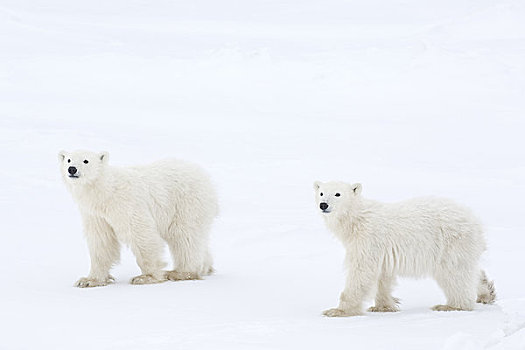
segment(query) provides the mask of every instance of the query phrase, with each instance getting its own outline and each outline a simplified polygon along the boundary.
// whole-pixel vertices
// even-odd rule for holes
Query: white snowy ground
[[[362,348],[373,349],[525,349],[525,227],[523,216],[525,212],[525,4],[522,0],[248,1],[135,1],[0,0],[0,349],[277,349]],[[343,283],[343,249],[325,228],[314,207],[312,181],[334,179],[363,182],[365,196],[389,202],[426,194],[448,196],[473,208],[484,222],[489,246],[482,263],[497,285],[499,300],[494,306],[478,306],[474,312],[435,313],[428,309],[445,298],[432,280],[401,280],[395,294],[402,299],[402,312],[340,319],[323,318],[320,311],[335,306]],[[132,287],[127,280],[140,272],[128,250],[114,271],[118,283],[104,288],[74,289],[72,283],[88,272],[89,262],[77,209],[62,184],[57,170],[57,151],[79,148],[110,151],[112,164],[123,165],[143,163],[169,156],[193,160],[208,168],[220,191],[222,211],[212,232],[217,274],[200,281]]]

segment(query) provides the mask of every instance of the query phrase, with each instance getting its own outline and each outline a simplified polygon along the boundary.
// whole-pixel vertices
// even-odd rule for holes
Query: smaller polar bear
[[[361,195],[362,186],[358,184],[349,184],[341,182],[314,182],[317,204],[328,227],[342,243],[346,250],[345,266],[347,270],[346,286],[341,294],[339,306],[325,311],[324,315],[332,317],[361,315],[363,300],[375,293],[375,305],[367,310],[373,312],[391,312],[398,311],[399,300],[391,296],[391,292],[397,276],[403,276],[419,278],[429,276],[435,279],[446,295],[447,305],[434,305],[433,310],[440,311],[463,310],[472,310],[475,302],[487,304],[493,303],[495,299],[495,289],[492,281],[488,281],[484,272],[479,267],[478,263],[485,246],[481,225],[468,209],[462,207],[447,199],[433,198],[418,198],[390,204],[365,199]]]
[[[108,154],[85,151],[67,152],[63,151],[58,154],[63,181],[78,205],[80,210],[91,259],[91,268],[88,277],[82,278],[75,283],[76,287],[90,287],[103,286],[113,281],[109,273],[112,266],[119,260],[121,243],[127,244],[134,254],[142,273],[131,280],[132,284],[158,283],[168,280],[178,280],[197,279],[212,272],[212,260],[209,250],[209,232],[213,221],[218,212],[216,192],[207,174],[196,165],[177,160],[169,160],[159,161],[150,165],[130,167],[115,167],[108,165]],[[173,258],[174,271],[163,271],[165,263],[161,257],[166,242]]]

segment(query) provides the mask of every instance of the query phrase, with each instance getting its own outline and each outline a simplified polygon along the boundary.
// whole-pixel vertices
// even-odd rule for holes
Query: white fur
[[[486,248],[481,225],[469,210],[447,199],[437,198],[418,198],[390,204],[364,199],[361,195],[361,184],[352,185],[341,182],[314,182],[317,205],[328,227],[342,243],[346,250],[345,266],[347,270],[346,286],[340,297],[340,303],[338,308],[325,311],[326,316],[348,316],[363,314],[362,305],[364,300],[375,292],[375,306],[368,311],[398,311],[398,300],[390,295],[397,276],[406,276],[418,278],[430,276],[434,278],[445,293],[447,300],[447,305],[435,305],[434,310],[446,311],[453,310],[472,310],[476,301],[486,303],[494,303],[495,293],[493,283],[488,281],[478,264],[480,256]]]
[[[212,222],[218,211],[216,193],[206,173],[195,165],[177,160],[162,160],[146,166],[124,167],[115,167],[108,165],[108,153],[96,153],[85,151],[59,152],[60,169],[65,183],[79,207],[81,214],[91,259],[91,269],[87,278],[81,278],[75,285],[79,287],[89,287],[105,285],[113,280],[109,273],[112,266],[119,261],[120,243],[129,245],[143,274],[130,280],[135,284],[156,283],[171,279],[197,279],[212,272],[212,260],[209,250],[209,232]],[[162,253],[166,242],[173,257],[174,271],[162,271],[166,264],[162,259]],[[70,177],[68,171],[70,165],[77,168],[77,178]]]

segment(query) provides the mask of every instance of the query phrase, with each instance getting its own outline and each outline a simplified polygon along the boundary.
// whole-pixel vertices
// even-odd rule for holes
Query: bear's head
[[[71,152],[61,151],[58,155],[62,177],[68,186],[77,186],[89,184],[95,181],[104,171],[108,162],[108,152],[102,152],[98,153],[87,151],[77,151]]]
[[[342,182],[333,181],[324,183],[319,181],[314,182],[314,187],[316,198],[317,208],[325,215],[337,215],[338,213],[342,213],[353,207],[353,205],[359,201],[362,188],[361,184],[357,183],[353,184],[349,184]]]

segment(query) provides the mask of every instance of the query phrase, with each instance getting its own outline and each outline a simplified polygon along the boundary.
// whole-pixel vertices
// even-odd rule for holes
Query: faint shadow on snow
[[[466,350],[489,349],[503,349],[507,350],[514,349],[525,349],[525,314],[521,311],[525,305],[525,299],[509,299],[498,301],[498,305],[494,305],[489,312],[493,313],[493,317],[501,317],[501,326],[490,334],[486,340],[474,334],[463,331],[459,332],[447,338],[443,346],[443,350],[453,350],[457,349]],[[473,323],[474,328],[476,323]]]

